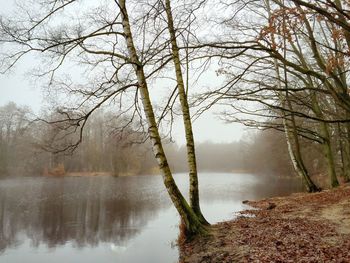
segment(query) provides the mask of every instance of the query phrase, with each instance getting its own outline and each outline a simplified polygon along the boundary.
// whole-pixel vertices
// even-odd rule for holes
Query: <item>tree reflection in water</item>
[[[56,257],[57,262],[95,262],[93,257],[99,257],[98,262],[142,262],[146,258],[151,262],[175,262],[177,258],[177,250],[171,249],[170,242],[175,240],[178,234],[177,224],[179,220],[165,190],[160,176],[136,176],[134,177],[79,177],[23,178],[1,179],[0,184],[0,261],[11,262],[17,262],[25,257],[30,257],[31,262],[46,262],[49,258]],[[200,175],[200,195],[203,211],[208,219],[212,223],[232,218],[234,212],[243,209],[242,200],[249,199],[257,199],[275,195],[283,195],[300,190],[301,184],[297,180],[269,178],[247,174],[235,174],[205,173]],[[188,188],[188,174],[177,174],[175,178],[180,188],[186,196]],[[29,247],[36,248],[31,252],[27,253]],[[48,251],[45,247],[57,249]]]
[[[0,251],[2,252],[8,248],[20,245],[23,241],[23,235],[30,239],[33,246],[37,247],[43,242],[49,247],[55,247],[70,242],[77,247],[96,246],[101,242],[110,242],[122,246],[130,239],[137,235],[147,222],[156,216],[159,209],[171,206],[157,177],[114,178],[110,177],[88,177],[86,178],[29,178],[3,181],[0,187]],[[152,184],[152,188],[147,186]]]

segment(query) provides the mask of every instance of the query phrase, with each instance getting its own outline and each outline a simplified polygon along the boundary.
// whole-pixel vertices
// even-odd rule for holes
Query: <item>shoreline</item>
[[[190,242],[180,245],[180,263],[230,262],[350,262],[350,185],[347,184],[331,190],[327,190],[317,193],[296,193],[289,196],[268,198],[257,201],[244,201],[253,208],[238,212],[238,218],[212,225],[211,234],[205,237],[196,237]]]
[[[140,174],[124,173],[116,175],[111,172],[67,172],[63,174],[44,174],[41,176],[46,177],[123,177],[142,176],[153,176],[158,174],[150,174],[152,173],[146,174]]]

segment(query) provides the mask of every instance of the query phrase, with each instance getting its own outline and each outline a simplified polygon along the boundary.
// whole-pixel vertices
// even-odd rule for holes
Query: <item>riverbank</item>
[[[244,202],[252,207],[239,213],[237,219],[217,224],[212,227],[211,235],[207,237],[198,237],[189,243],[180,246],[181,263],[228,262],[342,262],[350,262],[350,185],[345,185],[333,190],[328,190],[312,194],[303,193],[293,194],[287,197],[278,197],[255,201]]]

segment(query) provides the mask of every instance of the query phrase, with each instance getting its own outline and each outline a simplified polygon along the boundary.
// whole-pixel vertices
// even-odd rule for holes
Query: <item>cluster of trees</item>
[[[83,140],[77,148],[71,153],[57,151],[58,147],[66,145],[77,134],[64,134],[63,138],[58,135],[61,131],[57,126],[49,125],[35,117],[30,108],[19,106],[12,102],[0,107],[0,139],[1,153],[0,172],[1,176],[15,175],[28,176],[47,174],[51,172],[61,165],[65,172],[77,172],[81,173],[88,172],[106,172],[117,176],[122,175],[152,174],[159,171],[150,150],[149,142],[144,142],[145,134],[129,128],[122,131],[116,129],[120,121],[110,112],[100,111],[90,118],[83,132]],[[249,172],[259,174],[282,176],[286,176],[293,173],[286,146],[281,133],[271,132],[259,132],[244,141],[228,143],[218,143],[206,142],[197,144],[196,148],[198,163],[198,169],[202,171],[229,172]],[[164,146],[170,162],[173,172],[183,172],[187,171],[186,152],[186,146],[179,146],[170,142]],[[44,114],[45,118],[49,119],[50,114]]]
[[[201,212],[199,203],[197,167],[189,104],[189,94],[204,72],[215,69],[223,83],[217,85],[213,83],[206,92],[198,90],[196,100],[200,112],[218,103],[228,106],[224,116],[229,121],[238,121],[250,126],[266,129],[272,128],[284,132],[290,158],[296,173],[302,177],[309,191],[316,191],[320,188],[312,181],[303,146],[306,139],[311,149],[322,149],[331,187],[338,186],[339,174],[349,181],[350,151],[350,98],[348,86],[349,51],[350,45],[349,3],[345,1],[273,0],[221,1],[173,1],[168,0],[116,1],[98,1],[90,2],[81,0],[53,1],[46,0],[19,6],[22,11],[21,19],[0,18],[0,36],[2,47],[6,52],[2,52],[2,68],[10,69],[27,54],[34,54],[43,59],[36,75],[47,80],[45,84],[51,91],[68,95],[54,118],[48,120],[58,132],[54,139],[63,139],[64,143],[54,145],[61,151],[73,150],[81,143],[88,121],[101,106],[107,104],[118,105],[124,113],[129,112],[131,119],[139,121],[142,132],[147,132],[167,190],[183,222],[188,235],[207,232],[208,225]],[[167,122],[171,123],[175,115],[181,115],[183,119],[190,187],[188,203],[176,186],[164,148],[160,130]],[[165,100],[159,107],[155,107],[155,94],[166,93]],[[79,63],[79,71],[67,74],[74,64]],[[78,134],[67,141],[64,134]],[[163,78],[167,80],[164,88]]]
[[[19,107],[13,103],[8,103],[7,105],[0,107],[0,172],[1,176],[7,175],[13,173],[14,171],[23,172],[32,169],[30,162],[31,162],[34,155],[31,146],[31,142],[34,135],[29,127],[30,123],[29,119],[31,113],[29,109],[25,107]]]
[[[0,172],[1,176],[14,175],[28,176],[29,175],[39,175],[53,173],[56,168],[57,173],[68,172],[107,172],[114,175],[137,174],[148,174],[154,172],[156,165],[147,143],[141,143],[145,135],[130,128],[121,131],[116,131],[117,123],[121,120],[116,120],[114,116],[107,112],[100,111],[91,118],[87,123],[83,133],[84,139],[78,148],[72,153],[67,152],[57,151],[60,145],[64,148],[65,143],[75,139],[76,134],[69,134],[65,133],[61,136],[62,130],[60,125],[49,125],[35,117],[32,112],[28,107],[22,107],[12,103],[8,103],[7,105],[0,107]],[[58,167],[62,167],[63,171],[57,171]],[[53,114],[44,114],[48,116]]]
[[[224,33],[212,51],[222,50],[220,62],[222,66],[218,73],[226,76],[226,82],[222,87],[206,94],[207,97],[215,97],[215,100],[226,100],[240,115],[235,117],[227,111],[227,120],[241,121],[247,125],[266,129],[271,128],[285,132],[286,140],[295,171],[303,178],[309,191],[316,191],[320,188],[310,178],[310,169],[305,160],[305,140],[311,141],[308,145],[309,151],[322,150],[324,157],[320,162],[325,162],[330,185],[334,187],[339,185],[339,176],[343,177],[345,181],[349,181],[350,163],[349,146],[349,104],[350,100],[348,84],[348,78],[350,38],[348,25],[349,7],[347,1],[292,1],[267,0],[265,1],[245,1],[227,5],[231,15],[222,19],[220,24],[225,27]],[[252,14],[248,19],[245,15],[246,11]],[[243,102],[239,104],[233,104],[232,100]]]

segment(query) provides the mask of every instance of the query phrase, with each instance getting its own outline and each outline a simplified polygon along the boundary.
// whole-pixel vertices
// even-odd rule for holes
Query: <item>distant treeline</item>
[[[114,175],[127,174],[144,174],[151,173],[156,164],[148,143],[140,143],[145,135],[131,128],[125,128],[122,132],[112,130],[118,124],[112,122],[122,121],[113,119],[109,113],[100,112],[91,117],[83,129],[82,139],[81,143],[74,147],[75,143],[79,141],[80,134],[57,123],[48,123],[51,115],[43,116],[44,121],[36,120],[28,107],[20,107],[13,103],[10,103],[0,108],[0,176],[21,175],[62,174],[66,172],[108,172]]]
[[[246,135],[241,141],[228,143],[217,143],[207,142],[197,144],[196,149],[199,171],[243,172],[266,175],[279,176],[296,176],[289,155],[284,133],[274,130],[266,130],[260,131]],[[316,175],[325,174],[327,167],[321,150],[319,145],[308,140],[303,141],[303,150],[305,153],[305,161],[310,170],[311,175]],[[180,147],[172,147],[168,149],[170,162],[175,170],[179,172],[186,171],[186,150],[184,145]]]
[[[17,175],[37,175],[67,172],[106,172],[116,175],[133,175],[158,173],[149,141],[145,139],[145,134],[130,126],[122,131],[115,129],[121,121],[113,119],[113,114],[101,111],[90,118],[83,130],[82,142],[70,153],[61,151],[66,145],[70,145],[77,140],[78,134],[65,130],[56,123],[51,124],[41,121],[33,121],[33,115],[31,109],[27,107],[18,106],[14,103],[10,103],[0,108],[0,176]],[[283,132],[268,130],[251,134],[239,142],[219,143],[206,142],[197,144],[196,149],[199,171],[245,172],[270,175],[285,176],[294,174]],[[165,148],[173,170],[177,172],[187,171],[186,147],[168,143]],[[317,149],[317,145],[311,145],[310,141],[305,141],[303,149],[307,151],[306,160],[313,174],[325,172],[323,157]],[[47,114],[44,120],[49,120],[51,115]]]

